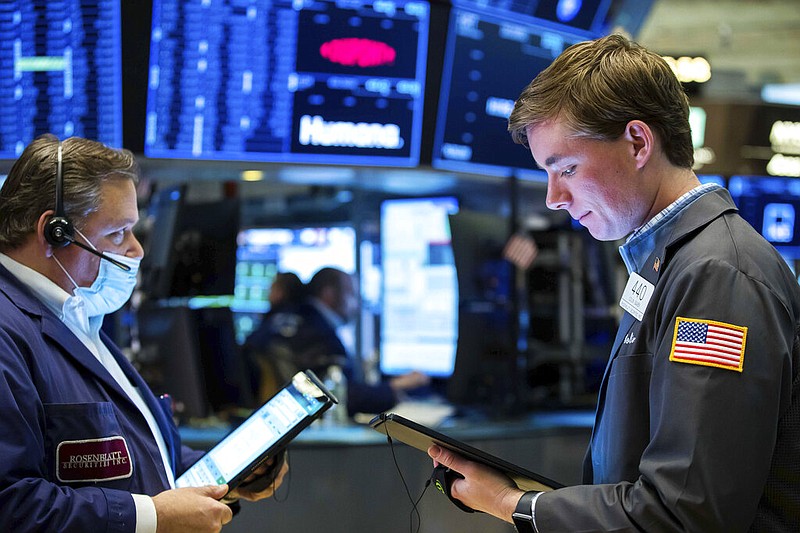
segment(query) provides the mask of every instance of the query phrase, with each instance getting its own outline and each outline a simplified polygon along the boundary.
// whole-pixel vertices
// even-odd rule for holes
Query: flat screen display
[[[419,158],[430,5],[424,1],[253,0],[245,3],[234,0],[204,1],[154,0],[144,150],[147,157],[278,162],[332,163],[353,165],[416,166]]]
[[[170,296],[172,287],[174,263],[176,259],[174,249],[176,233],[185,199],[186,185],[178,185],[163,188],[156,191],[151,195],[146,216],[142,225],[147,228],[144,239],[145,254],[141,266],[141,283],[143,288],[151,298],[166,298]]]
[[[501,11],[534,17],[538,19],[570,28],[596,34],[602,31],[604,20],[612,0],[454,0],[454,5],[478,8],[495,12]]]
[[[237,236],[237,260],[235,280],[234,297],[230,306],[233,312],[237,333],[237,341],[243,342],[259,323],[261,315],[269,310],[269,291],[276,274],[280,272],[293,272],[306,284],[319,269],[326,267],[334,267],[351,274],[356,273],[356,237],[354,228],[347,226],[327,227],[270,228],[264,227],[243,229]]]
[[[720,175],[704,174],[697,174],[698,180],[703,184],[708,184],[710,183],[718,185],[721,187],[726,187],[727,183],[725,177]]]
[[[741,216],[766,238],[781,254],[793,270],[800,257],[800,178],[757,176],[732,176],[728,181],[728,188]]]
[[[0,5],[0,159],[16,159],[28,143],[41,134],[52,133],[62,139],[72,136],[79,136],[102,142],[113,147],[122,147],[122,118],[120,0],[65,0],[56,2],[45,0],[4,0]]]
[[[507,131],[507,120],[520,93],[540,71],[547,67],[565,48],[585,38],[559,31],[535,23],[534,19],[506,18],[453,7],[444,62],[443,75],[434,143],[432,165],[440,169],[503,176],[509,176],[517,169],[540,175],[529,151],[513,142]]]
[[[382,308],[380,334],[380,369],[383,374],[394,375],[416,370],[434,377],[449,377],[454,371],[458,334],[458,283],[452,247],[448,215],[458,212],[458,203],[454,197],[385,200],[381,207],[381,250],[383,274]]]

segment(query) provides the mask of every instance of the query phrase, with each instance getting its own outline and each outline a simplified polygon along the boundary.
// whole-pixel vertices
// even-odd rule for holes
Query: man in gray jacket
[[[547,207],[566,210],[599,240],[627,239],[620,251],[631,276],[619,303],[625,310],[600,390],[592,438],[584,465],[584,484],[543,493],[523,492],[503,476],[434,445],[429,451],[430,457],[465,476],[452,484],[451,494],[465,504],[515,524],[519,532],[583,531],[800,531],[800,353],[797,330],[800,319],[800,289],[794,276],[775,249],[739,216],[728,192],[715,185],[701,185],[692,170],[693,158],[686,94],[667,64],[657,55],[620,36],[615,35],[571,46],[523,91],[508,122],[515,141],[528,145],[535,160],[548,174]]]

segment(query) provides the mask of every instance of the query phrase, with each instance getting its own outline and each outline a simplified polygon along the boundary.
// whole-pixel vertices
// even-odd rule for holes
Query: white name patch
[[[654,285],[633,271],[630,276],[622,295],[620,302],[620,306],[638,320],[641,321],[647,307],[654,291]]]

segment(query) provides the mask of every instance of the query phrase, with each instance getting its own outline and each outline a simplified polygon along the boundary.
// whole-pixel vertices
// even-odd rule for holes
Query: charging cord
[[[414,533],[414,514],[417,518],[417,522],[416,533],[419,533],[421,526],[421,515],[418,507],[419,503],[430,485],[432,481],[429,477],[425,483],[421,493],[415,500],[411,493],[398,462],[395,452],[392,438],[389,434],[388,427],[384,426],[386,431],[387,439],[395,466],[405,490],[410,502],[411,502],[412,508],[409,514],[409,532]]]

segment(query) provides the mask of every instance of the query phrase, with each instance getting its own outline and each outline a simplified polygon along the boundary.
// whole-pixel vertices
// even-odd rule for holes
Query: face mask
[[[57,258],[53,257],[75,287],[73,294],[83,302],[88,317],[110,314],[120,309],[129,299],[137,283],[137,275],[141,259],[129,257],[109,252],[103,252],[107,256],[128,266],[130,270],[126,271],[108,261],[101,259],[97,276],[90,287],[84,287],[78,286]],[[92,248],[96,249],[89,240],[78,231],[78,232]]]

